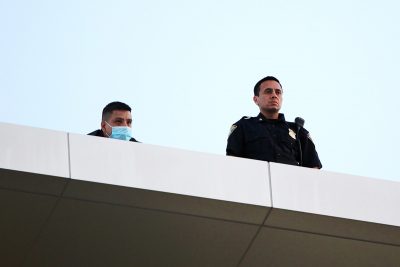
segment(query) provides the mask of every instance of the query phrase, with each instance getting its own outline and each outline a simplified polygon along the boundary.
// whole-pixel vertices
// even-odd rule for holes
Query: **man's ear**
[[[105,130],[105,125],[106,125],[105,121],[101,121],[101,130]]]
[[[256,105],[258,106],[258,96],[253,96],[253,100]]]

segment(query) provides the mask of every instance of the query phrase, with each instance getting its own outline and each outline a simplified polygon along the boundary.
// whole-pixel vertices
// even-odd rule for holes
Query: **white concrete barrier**
[[[37,128],[23,126],[5,123],[0,123],[0,146],[1,150],[0,157],[0,168],[9,169],[42,174],[64,177],[69,177],[68,144],[68,133]]]
[[[221,200],[264,206],[271,206],[268,176],[268,163],[264,162],[188,151],[157,146],[83,135],[70,134],[71,172],[71,177],[75,179],[160,191]]]
[[[306,168],[302,168],[274,163],[270,163],[271,169],[271,176],[273,207],[277,208],[330,216],[356,220],[400,226],[400,214],[398,206],[400,202],[400,183],[396,182],[357,176]]]

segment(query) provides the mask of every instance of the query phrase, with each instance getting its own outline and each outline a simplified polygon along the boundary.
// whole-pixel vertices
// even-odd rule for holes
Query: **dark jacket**
[[[232,125],[231,132],[228,138],[226,153],[228,155],[247,158],[267,161],[293,165],[299,165],[302,160],[302,166],[309,167],[314,167],[321,168],[322,166],[315,148],[315,146],[311,139],[307,130],[301,128],[298,136],[296,123],[286,122],[284,114],[280,114],[277,120],[266,119],[261,113],[256,117],[244,117],[236,123]],[[300,139],[302,155],[300,158],[300,150],[298,140]]]

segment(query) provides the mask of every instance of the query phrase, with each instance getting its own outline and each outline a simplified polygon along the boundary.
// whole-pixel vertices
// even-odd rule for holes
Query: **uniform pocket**
[[[297,151],[297,140],[296,140],[292,138],[288,135],[287,137],[283,137],[283,135],[280,139],[280,143],[283,151],[284,150],[287,153],[295,153],[293,152]]]
[[[271,137],[269,137],[267,133],[252,133],[251,135],[247,136],[245,140],[246,144],[246,148],[247,152],[253,155],[263,155],[267,153],[271,153],[272,149]]]

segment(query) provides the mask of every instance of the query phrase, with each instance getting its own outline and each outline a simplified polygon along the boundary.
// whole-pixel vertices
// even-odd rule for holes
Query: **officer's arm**
[[[243,156],[243,151],[244,139],[243,132],[240,126],[236,124],[235,124],[231,127],[229,136],[227,142],[226,155],[241,157]]]
[[[308,132],[309,131],[305,131],[305,137],[303,143],[304,141],[303,156],[303,166],[312,168],[321,169],[322,167],[319,157],[314,144]]]

